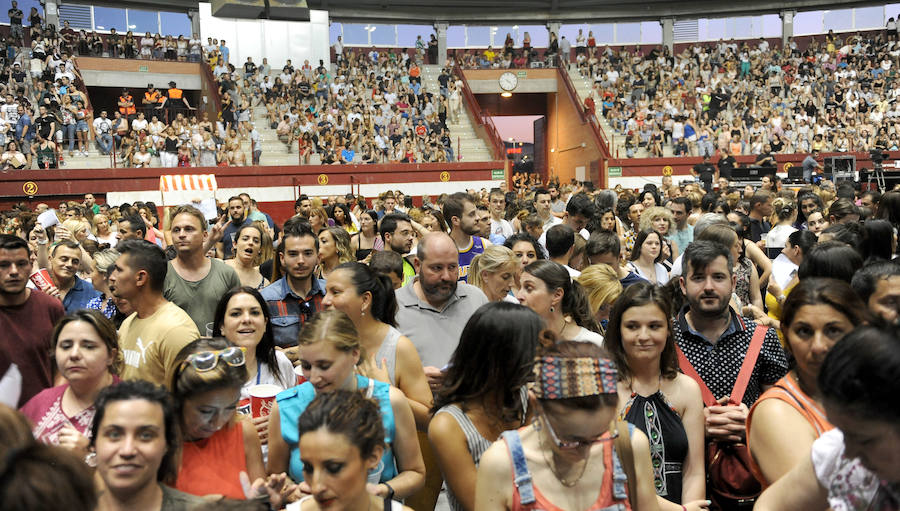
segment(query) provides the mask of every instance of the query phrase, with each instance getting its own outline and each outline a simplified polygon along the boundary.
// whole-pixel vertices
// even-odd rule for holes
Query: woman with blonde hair
[[[299,443],[298,420],[317,394],[335,391],[341,389],[361,392],[378,402],[385,431],[385,451],[377,468],[369,472],[368,482],[376,485],[373,492],[380,497],[393,496],[399,499],[406,498],[421,489],[424,483],[425,468],[416,433],[415,421],[410,407],[402,392],[388,384],[360,375],[357,370],[359,363],[367,358],[360,343],[356,327],[346,313],[336,310],[327,310],[318,313],[304,325],[299,337],[299,351],[300,365],[307,381],[278,394],[269,417],[269,474],[275,474],[287,471],[294,481],[304,481],[304,465]],[[311,489],[307,484],[301,484],[300,489],[309,493]]]
[[[326,278],[328,274],[340,264],[355,261],[355,253],[352,249],[350,243],[351,239],[346,230],[341,227],[329,227],[318,233],[319,245],[318,251],[319,265],[317,271],[317,278]]]
[[[108,278],[115,265],[115,261],[120,256],[119,252],[114,249],[106,249],[93,254],[91,267],[92,271],[90,278],[95,290],[99,291],[101,295],[94,298],[87,303],[86,308],[98,310],[106,317],[110,319],[115,318],[119,311],[118,311],[115,298],[112,294],[109,287]]]
[[[103,244],[107,244],[110,248],[114,248],[118,240],[115,233],[110,228],[110,220],[108,216],[103,214],[97,214],[92,218],[93,228],[93,233],[98,242]]]
[[[594,317],[601,329],[600,333],[604,335],[608,324],[611,307],[623,291],[623,287],[615,270],[608,264],[596,264],[586,267],[575,280],[584,288]]]
[[[468,283],[481,289],[490,301],[508,301],[512,303],[518,303],[514,296],[510,295],[510,290],[514,287],[516,277],[520,270],[520,262],[511,249],[501,245],[490,245],[484,249],[484,253],[474,256],[470,266],[468,276]]]
[[[679,255],[679,247],[672,241],[667,238],[669,235],[674,234],[676,227],[671,211],[664,207],[655,206],[645,210],[641,215],[639,225],[639,231],[644,231],[650,229],[659,233],[662,240],[662,245],[661,249],[664,260],[668,262],[667,267],[671,265],[671,261]]]

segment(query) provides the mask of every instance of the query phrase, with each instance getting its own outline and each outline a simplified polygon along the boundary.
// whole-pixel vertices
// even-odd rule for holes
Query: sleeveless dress
[[[456,404],[451,404],[443,407],[438,410],[435,415],[442,413],[447,413],[457,422],[463,432],[467,442],[468,450],[477,469],[480,463],[480,459],[484,453],[490,446],[492,442],[482,436],[466,414]],[[447,496],[450,507],[452,511],[461,511],[463,508],[453,492],[448,485],[447,490]]]
[[[403,334],[393,326],[389,326],[389,329],[384,339],[375,356],[376,363],[381,364],[382,359],[386,359],[387,370],[391,385],[396,386],[396,375],[395,377],[398,340]]]
[[[385,511],[402,511],[403,507],[402,503],[395,500],[391,500],[386,497],[384,498],[383,509]],[[315,498],[311,495],[308,495],[295,502],[288,504],[285,508],[286,511],[300,511],[302,508],[302,503],[310,499]]]
[[[657,495],[677,504],[681,504],[684,462],[688,454],[688,438],[681,418],[668,402],[659,390],[648,398],[634,393],[624,408],[622,414],[624,420],[640,429],[648,438],[650,445],[650,452],[654,476],[654,487]]]
[[[284,391],[275,396],[279,407],[282,437],[290,449],[289,476],[296,482],[303,481],[303,464],[300,458],[298,427],[298,419],[315,397],[315,389],[309,381]],[[393,455],[392,446],[396,433],[393,413],[389,394],[390,384],[370,379],[361,375],[356,375],[357,389],[364,389],[367,397],[375,399],[379,406],[385,431],[385,444],[387,445],[378,468],[369,474],[369,482],[375,483],[386,482],[397,476],[397,471]]]
[[[510,453],[513,472],[513,496],[512,511],[577,511],[564,509],[554,505],[544,497],[534,483],[532,475],[528,468],[519,430],[504,432],[501,437],[506,443]],[[628,500],[627,477],[613,446],[608,444],[603,450],[604,475],[598,498],[587,511],[615,511],[632,510]]]
[[[215,494],[221,494],[228,498],[242,500],[246,499],[240,482],[239,475],[241,471],[247,472],[246,457],[243,438],[243,421],[237,421],[208,438],[192,442],[184,442],[182,449],[182,460],[174,488],[189,494],[200,496]]]
[[[820,437],[826,432],[835,428],[827,419],[824,412],[815,401],[802,390],[796,379],[792,374],[788,373],[771,388],[762,394],[750,410],[746,419],[747,441],[748,448],[750,448],[750,437],[749,433],[754,412],[757,406],[766,399],[775,399],[785,402],[803,416],[816,431],[816,438]],[[766,487],[771,483],[767,481],[754,457],[750,456],[751,470],[756,478]]]
[[[459,260],[459,281],[463,282],[467,282],[468,272],[471,263],[475,256],[484,252],[484,239],[478,236],[472,236],[472,242],[468,248],[459,251],[458,262]]]

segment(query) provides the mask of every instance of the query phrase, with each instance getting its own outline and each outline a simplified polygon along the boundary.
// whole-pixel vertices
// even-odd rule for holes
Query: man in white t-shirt
[[[512,236],[514,232],[510,223],[502,217],[506,208],[506,203],[504,193],[499,189],[492,189],[489,196],[490,222],[490,231],[489,242],[496,244],[502,244],[506,238]]]

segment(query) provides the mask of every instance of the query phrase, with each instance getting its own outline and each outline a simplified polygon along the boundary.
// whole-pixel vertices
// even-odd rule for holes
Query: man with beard
[[[441,232],[432,232],[423,237],[417,248],[415,263],[418,274],[411,283],[396,291],[398,305],[397,318],[397,328],[412,341],[418,352],[433,391],[440,387],[443,369],[449,361],[458,344],[460,335],[470,316],[482,305],[488,301],[483,292],[474,286],[459,281],[458,256],[456,244],[450,236]]]
[[[223,230],[223,239],[216,244],[216,250],[217,256],[223,259],[229,259],[234,257],[234,240],[242,228],[250,223],[250,219],[247,217],[242,198],[238,196],[234,196],[228,199],[228,213],[230,220]]]
[[[14,373],[21,381],[21,392],[17,403],[13,403],[17,408],[22,406],[33,396],[52,385],[51,363],[48,355],[51,351],[51,337],[54,325],[66,314],[59,300],[39,291],[26,288],[32,267],[28,245],[24,239],[9,234],[0,234],[0,327],[4,333],[0,338],[0,366],[0,375]]]
[[[400,255],[403,260],[403,285],[405,286],[410,283],[414,279],[416,272],[415,268],[405,256],[410,252],[415,235],[413,229],[411,220],[406,214],[398,213],[393,213],[384,216],[379,223],[379,231],[384,243],[385,250],[390,250]]]
[[[200,336],[199,331],[191,317],[182,309],[166,299],[163,293],[168,271],[165,253],[156,245],[145,240],[129,239],[118,243],[115,249],[120,252],[109,278],[110,288],[120,307],[124,299],[133,312],[122,324],[119,330],[119,341],[124,361],[120,376],[124,380],[142,379],[158,385],[170,385],[175,369],[175,358],[182,348]]]
[[[687,304],[673,320],[674,339],[689,363],[712,393],[719,404],[705,408],[705,431],[709,440],[724,442],[744,442],[747,412],[759,396],[787,373],[789,366],[775,330],[768,329],[740,405],[729,403],[729,398],[735,385],[743,361],[747,355],[757,324],[753,321],[734,312],[729,304],[736,282],[730,248],[711,241],[699,240],[691,243],[683,255],[683,275],[680,279],[680,286]]]
[[[450,226],[450,236],[456,244],[458,252],[459,275],[458,279],[463,282],[467,282],[468,270],[472,260],[475,256],[484,252],[484,248],[491,243],[479,236],[481,231],[478,211],[475,205],[475,199],[469,194],[462,192],[458,192],[451,195],[445,200],[442,210],[443,215]]]
[[[202,212],[190,205],[184,205],[175,209],[172,216],[171,233],[177,256],[169,262],[164,288],[165,298],[182,308],[194,321],[199,331],[204,332],[211,329],[206,327],[214,321],[216,307],[220,297],[229,290],[242,285],[235,270],[219,259],[206,257],[205,245],[209,235],[206,229],[207,222]]]
[[[96,291],[91,283],[79,278],[76,274],[81,264],[82,250],[79,244],[72,240],[63,240],[52,247],[50,257],[50,273],[53,283],[59,291],[63,305],[67,313],[80,309],[85,308],[92,299],[100,296],[100,292]]]
[[[261,290],[262,297],[267,301],[271,316],[271,324],[276,345],[280,347],[291,347],[297,345],[300,327],[317,312],[322,310],[322,300],[325,294],[324,281],[314,278],[314,273],[318,260],[318,240],[307,223],[301,220],[292,219],[284,224],[282,243],[284,248],[279,254],[283,277]]]

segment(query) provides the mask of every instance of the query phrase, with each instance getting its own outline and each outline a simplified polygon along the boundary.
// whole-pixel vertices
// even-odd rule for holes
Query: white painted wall
[[[248,57],[252,57],[255,64],[260,65],[263,57],[267,58],[273,72],[280,71],[288,58],[297,69],[307,58],[314,68],[321,58],[326,65],[330,64],[328,11],[310,10],[310,22],[299,22],[222,18],[211,16],[211,3],[199,2],[201,40],[205,42],[208,37],[226,41],[226,45],[230,51],[230,62],[239,70]]]

